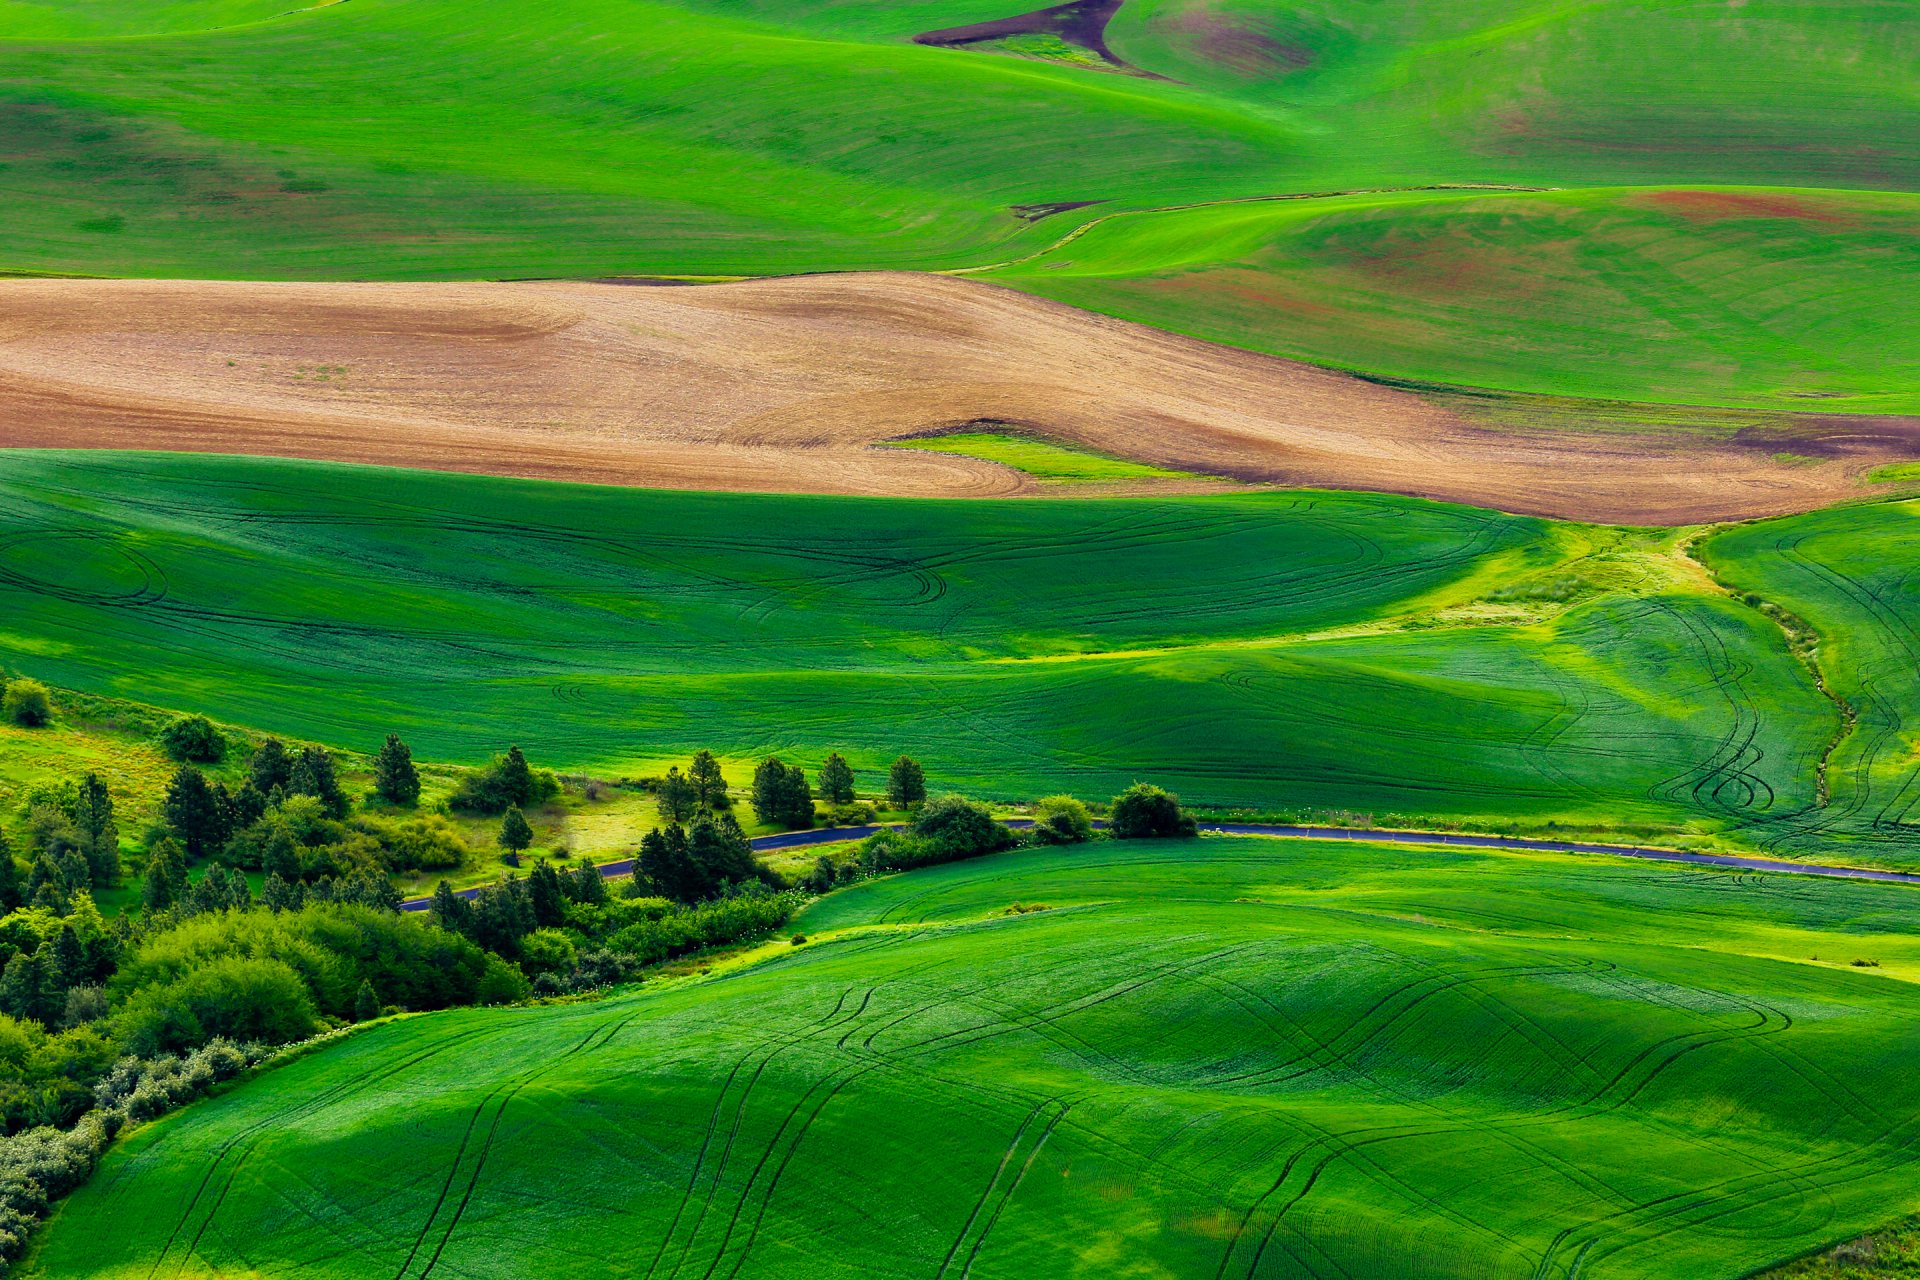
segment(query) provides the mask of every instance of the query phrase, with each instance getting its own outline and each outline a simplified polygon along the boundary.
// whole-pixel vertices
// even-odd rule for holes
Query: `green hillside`
[[[9,453],[0,462],[0,662],[65,687],[124,696],[365,751],[398,730],[423,758],[475,764],[512,741],[553,767],[634,773],[708,747],[742,762],[776,751],[814,766],[834,748],[870,771],[908,750],[942,786],[1013,799],[1068,789],[1102,797],[1148,775],[1197,802],[1609,826],[1738,827],[1813,807],[1816,762],[1840,724],[1771,619],[1717,591],[1668,534],[1598,529],[1385,496],[1274,492],[1091,502],[875,500],[652,492],[273,461],[158,455]]]
[[[1682,0],[1282,6],[1245,0],[1127,0],[1107,31],[1116,54],[1161,79],[986,51],[914,45],[914,34],[1017,13],[995,0],[566,1],[533,7],[496,0],[363,0],[289,9],[255,0],[8,0],[0,5],[0,202],[10,232],[0,269],[142,275],[339,278],[762,273],[891,267],[949,270],[1025,257],[1093,216],[1247,198],[1488,183],[1573,190],[1462,203],[1374,196],[1297,208],[1215,208],[1106,225],[1082,247],[1004,276],[1018,286],[1206,336],[1394,376],[1636,400],[1911,412],[1920,393],[1914,203],[1899,193],[1920,191],[1920,101],[1911,88],[1920,30],[1901,6],[1872,3],[1721,5]],[[1740,197],[1689,196],[1699,186],[1751,188]],[[1096,206],[1027,220],[1058,201]]]
[[[430,1015],[383,1026],[138,1131],[60,1211],[30,1273],[48,1280],[196,1277],[522,1276],[572,1271],[645,1277],[1375,1276],[1723,1280],[1846,1237],[1913,1208],[1909,1150],[1920,1119],[1910,978],[1920,970],[1914,891],[1897,885],[1820,884],[1587,860],[1212,838],[1004,856],[866,884],[827,899],[800,920],[812,942],[768,947],[763,963],[585,1005]]]
[[[1636,188],[1504,195],[1422,194],[1221,205],[1175,212],[1116,216],[1071,241],[986,277],[1063,301],[1233,345],[1400,378],[1557,395],[1798,410],[1914,413],[1920,403],[1920,196],[1825,191]]]

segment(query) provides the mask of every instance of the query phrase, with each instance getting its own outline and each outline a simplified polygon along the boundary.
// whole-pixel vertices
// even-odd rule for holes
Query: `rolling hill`
[[[47,1280],[170,1275],[505,1277],[564,1268],[640,1277],[1345,1275],[1729,1279],[1857,1232],[1910,1204],[1910,1151],[1920,1122],[1908,980],[1919,970],[1912,890],[1622,865],[1603,860],[1211,838],[1014,854],[871,882],[824,899],[797,922],[811,941],[766,947],[760,963],[572,1007],[434,1014],[384,1025],[135,1133],[61,1210],[29,1273]]]

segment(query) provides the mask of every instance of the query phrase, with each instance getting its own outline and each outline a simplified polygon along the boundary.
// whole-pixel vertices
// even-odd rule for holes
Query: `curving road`
[[[1346,839],[1367,842],[1592,854],[1748,870],[1837,878],[1920,884],[1920,874],[1638,846],[1623,846],[1583,842],[1542,840],[1517,837],[1396,830],[1334,828],[1276,824],[1201,821],[1197,824],[1202,832],[1289,838]],[[797,831],[753,838],[750,843],[757,852],[839,843],[866,838],[890,824]],[[614,878],[633,874],[635,863],[631,858],[597,866],[603,878]],[[423,911],[431,905],[429,897],[403,901],[401,911]],[[1031,819],[1009,819],[1007,825],[1017,827],[1031,826]],[[460,897],[471,898],[479,892],[477,888],[458,891]]]

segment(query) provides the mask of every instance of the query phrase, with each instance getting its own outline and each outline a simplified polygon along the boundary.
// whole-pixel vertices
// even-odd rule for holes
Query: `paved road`
[[[1724,854],[1700,853],[1648,847],[1530,839],[1517,837],[1371,829],[1367,830],[1254,823],[1200,822],[1200,830],[1225,834],[1322,839],[1348,839],[1372,842],[1594,854],[1729,868],[1838,878],[1920,884],[1920,874],[1796,862]],[[879,824],[792,832],[754,838],[751,843],[756,852],[792,849],[861,839],[883,829]],[[634,871],[633,859],[599,865],[603,878],[625,877]],[[429,908],[430,898],[404,901],[401,910],[418,911]],[[1031,826],[1031,819],[1010,819],[1008,825],[1015,827]],[[472,898],[478,889],[460,890],[458,896]]]

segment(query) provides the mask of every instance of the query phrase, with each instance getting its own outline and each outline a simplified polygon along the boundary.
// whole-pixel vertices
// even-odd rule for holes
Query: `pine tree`
[[[118,830],[114,817],[114,804],[107,787],[97,774],[89,772],[83,778],[78,788],[73,817],[74,823],[82,838],[84,853],[88,861],[91,885],[110,885],[118,882],[120,875]]]
[[[53,858],[43,853],[34,862],[28,881],[27,894],[29,905],[46,909],[59,916],[65,916],[70,910],[69,894],[65,877]]]
[[[254,788],[264,795],[270,795],[277,786],[284,792],[289,787],[293,760],[279,739],[269,738],[263,742],[255,752],[250,763],[250,781]]]
[[[336,820],[344,819],[350,808],[350,801],[340,786],[332,756],[322,748],[308,747],[302,750],[291,771],[287,787],[288,793],[309,795],[319,799],[326,814]]]
[[[466,936],[471,936],[473,929],[473,908],[470,900],[457,895],[448,881],[442,879],[436,887],[431,912],[439,928]]]
[[[264,878],[261,895],[261,904],[276,913],[299,909],[298,891],[287,879],[275,872],[269,871]]]
[[[568,896],[577,902],[591,905],[606,903],[609,897],[605,879],[596,866],[584,864],[574,869],[568,879]]]
[[[224,816],[217,796],[200,770],[190,765],[183,765],[176,772],[163,799],[161,813],[166,826],[189,860],[197,861],[218,851],[228,834],[223,829]]]
[[[803,769],[794,767],[787,770],[782,783],[780,812],[782,824],[792,828],[802,829],[812,827],[815,817],[812,791]]]
[[[927,795],[924,774],[920,765],[908,756],[902,755],[890,767],[888,785],[888,797],[890,805],[897,809],[905,809],[925,802]]]
[[[751,803],[758,821],[764,824],[781,825],[785,812],[785,790],[787,767],[777,758],[770,757],[756,767],[753,780]]]
[[[47,1001],[44,960],[37,954],[18,953],[9,960],[0,976],[0,1010],[16,1018],[38,1020],[44,1012]]]
[[[408,746],[395,734],[389,733],[375,760],[375,791],[382,798],[393,805],[410,806],[417,803],[420,792],[420,779]]]
[[[853,772],[844,757],[839,752],[833,752],[827,757],[820,774],[821,795],[828,803],[838,805],[851,804],[855,797],[855,781]]]
[[[25,897],[19,867],[13,858],[10,844],[4,832],[0,830],[0,914],[8,913],[24,904]]]
[[[694,822],[688,833],[688,852],[704,883],[702,897],[729,885],[750,881],[758,878],[759,870],[748,843],[735,824],[731,833],[709,816],[704,816]]]
[[[508,809],[503,819],[498,838],[499,844],[504,848],[515,853],[525,849],[532,843],[533,833],[520,808],[516,805]]]
[[[657,811],[662,821],[669,824],[686,822],[692,817],[700,803],[697,788],[688,776],[682,774],[677,766],[670,768],[667,774],[660,782],[656,792]]]
[[[676,825],[662,830],[649,831],[643,838],[637,864],[639,871],[659,893],[676,901],[695,902],[707,896],[708,882],[691,858],[686,831]]]
[[[52,959],[48,974],[49,985],[58,991],[63,1002],[66,990],[82,983],[91,976],[85,951],[72,925],[65,925],[53,941]]]
[[[356,1022],[366,1022],[380,1015],[380,1004],[376,993],[370,981],[363,979],[356,993],[352,1018]]]
[[[234,830],[239,831],[252,826],[263,817],[268,807],[268,798],[249,779],[233,794]]]
[[[166,861],[150,856],[143,881],[141,898],[143,911],[150,917],[171,908],[177,900]]]
[[[537,791],[530,767],[523,753],[517,745],[512,745],[499,765],[498,772],[502,793],[510,805],[523,807],[532,803],[536,797]]]
[[[564,923],[565,898],[558,875],[550,864],[541,861],[533,867],[528,878],[528,892],[536,926],[542,928],[557,927]]]
[[[301,880],[301,867],[298,849],[289,831],[282,827],[272,832],[263,855],[263,869],[269,874],[275,874],[290,884]]]
[[[695,753],[688,772],[688,777],[694,788],[698,804],[703,807],[717,810],[725,807],[727,800],[726,783],[719,764],[712,752],[703,748]]]

